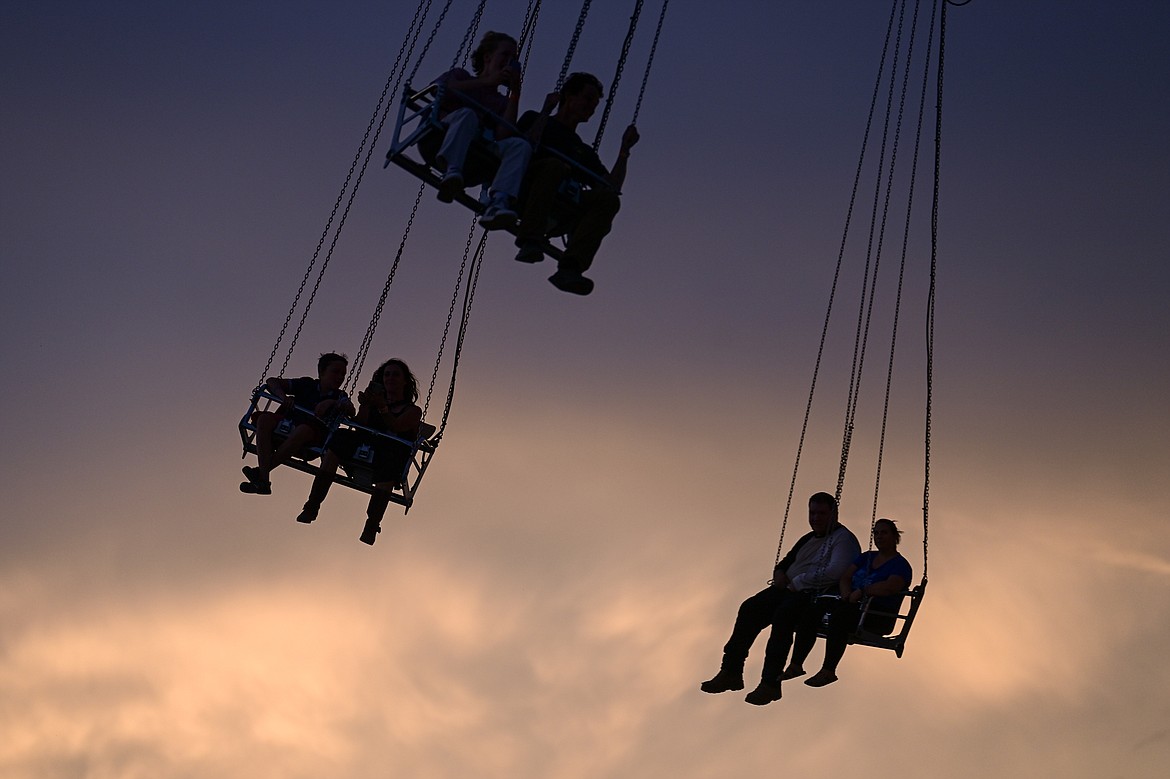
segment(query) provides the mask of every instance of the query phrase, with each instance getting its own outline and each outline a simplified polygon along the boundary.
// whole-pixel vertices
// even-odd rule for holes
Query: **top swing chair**
[[[423,56],[419,55],[404,88],[390,147],[383,167],[395,164],[418,178],[424,185],[438,189],[443,174],[435,160],[446,129],[439,117],[439,106],[455,102],[470,106],[521,136],[521,130],[467,96],[444,88],[442,84],[431,83],[417,90],[414,85]],[[564,251],[551,240],[567,235],[578,221],[581,190],[600,188],[614,190],[610,183],[566,156],[537,143],[537,151],[558,157],[571,167],[570,177],[561,185],[549,222],[544,228],[543,254],[560,261]],[[466,189],[456,192],[453,199],[477,215],[484,213],[486,192],[474,198],[467,190],[491,181],[500,161],[485,147],[493,132],[485,128],[473,143],[463,170]],[[619,56],[592,147],[595,152],[599,149],[632,45],[645,0],[634,0],[628,31]],[[522,71],[526,77],[530,51],[541,9],[541,0],[529,0],[518,43]],[[558,92],[564,84],[593,0],[584,0],[555,85]],[[663,0],[637,100],[630,123],[636,124],[670,0]],[[480,0],[451,67],[455,67],[463,55],[469,54],[475,45],[486,0]],[[437,31],[451,4],[448,0],[435,27]],[[506,231],[516,234],[516,226],[508,226]]]
[[[439,122],[433,108],[441,96],[437,87],[424,89],[421,96],[409,86],[448,13],[453,0],[447,0],[423,45],[418,47],[433,0],[420,0],[324,229],[238,427],[245,458],[256,453],[256,414],[271,409],[281,401],[265,387],[266,376],[284,375],[324,277],[392,106],[386,96],[404,92],[389,158],[417,176],[421,182],[383,288],[342,390],[353,396],[405,249],[423,194],[428,186],[437,186],[438,179],[428,163],[407,157],[410,148],[430,144]],[[316,462],[337,430],[349,428],[409,447],[410,455],[390,494],[390,500],[410,511],[423,478],[445,432],[453,402],[457,375],[488,234],[481,230],[477,241],[475,216],[483,211],[480,203],[462,194],[458,201],[474,211],[423,407],[419,435],[411,441],[365,427],[342,415],[325,420],[328,434],[324,444],[300,450],[286,465],[311,475],[319,473]],[[376,446],[360,446],[351,460],[342,462],[334,482],[368,494],[374,492]],[[438,425],[426,421],[448,343],[453,334],[455,342],[446,395]],[[594,145],[598,147],[643,4],[638,0]],[[458,63],[472,51],[486,1],[479,1],[453,62]],[[529,0],[519,43],[522,49],[534,34],[541,7],[541,0]],[[587,15],[591,0],[584,1],[557,86],[564,81]],[[638,114],[669,0],[664,0],[634,115]],[[279,371],[269,373],[298,309],[301,315],[292,331]],[[490,179],[492,160],[480,152],[481,178]],[[291,423],[283,423],[276,431],[277,442],[291,432]],[[559,259],[560,252],[549,244],[544,251]],[[419,50],[408,79],[406,65]],[[455,333],[450,332],[458,308],[460,315]],[[404,128],[417,123],[415,130],[404,137]]]
[[[934,315],[946,18],[947,5],[964,5],[970,0],[893,0],[850,201],[805,411],[775,561],[781,561],[785,531],[792,501],[839,282],[841,278],[853,208],[858,196],[880,97],[885,93],[885,115],[880,127],[880,147],[876,161],[871,161],[874,190],[854,339],[849,388],[846,404],[836,498],[841,501],[854,429],[887,228],[890,223],[896,181],[904,192],[904,219],[891,322],[888,361],[877,448],[870,528],[877,519],[882,462],[885,453],[898,331],[908,259],[911,254],[912,214],[929,87],[933,81],[936,93],[933,186],[929,225],[930,253],[924,307],[925,341],[925,412],[923,450],[922,575],[920,583],[902,593],[901,605],[896,612],[882,612],[864,602],[861,627],[850,639],[851,644],[891,650],[900,658],[926,592],[928,569],[929,489],[932,420]],[[898,156],[904,125],[914,130],[913,145],[908,166]],[[911,88],[915,78],[920,79],[915,119]],[[930,5],[929,23],[924,23],[923,4]],[[865,629],[866,625],[882,627],[876,631]]]

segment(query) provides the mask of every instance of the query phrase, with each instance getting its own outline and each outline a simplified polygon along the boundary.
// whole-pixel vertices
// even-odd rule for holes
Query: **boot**
[[[372,545],[375,543],[377,534],[380,532],[380,522],[372,518],[367,518],[363,531],[358,539],[365,544]]]
[[[779,683],[774,684],[761,680],[758,686],[751,692],[745,696],[745,701],[751,704],[761,706],[781,699],[782,695],[781,687]]]
[[[740,690],[744,688],[743,674],[742,669],[737,670],[724,667],[713,678],[702,683],[700,689],[704,692],[713,694]]]
[[[368,505],[366,522],[359,540],[369,545],[373,545],[380,530],[380,523],[390,502],[390,494],[380,489],[374,491]]]
[[[296,520],[300,523],[308,524],[317,519],[319,510],[328,493],[333,482],[332,474],[317,474],[312,483],[308,498]]]

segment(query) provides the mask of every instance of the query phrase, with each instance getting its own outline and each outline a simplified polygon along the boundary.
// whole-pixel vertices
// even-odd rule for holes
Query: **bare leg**
[[[257,458],[259,468],[266,478],[271,468],[272,455],[274,450],[273,441],[273,432],[280,421],[274,412],[258,412],[255,418]]]
[[[319,472],[314,479],[306,502],[301,513],[297,516],[297,521],[306,524],[313,522],[317,517],[321,505],[326,498],[340,463],[339,457],[331,450],[326,450],[322,456]]]
[[[291,434],[281,444],[272,455],[267,471],[271,470],[286,462],[307,445],[311,444],[317,435],[317,430],[306,424],[302,424],[295,427]]]

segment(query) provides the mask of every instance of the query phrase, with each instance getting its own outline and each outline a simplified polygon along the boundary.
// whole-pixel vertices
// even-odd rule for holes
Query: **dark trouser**
[[[849,635],[856,631],[861,617],[861,607],[859,603],[852,603],[844,600],[830,601],[828,625],[826,632],[825,654],[822,669],[835,675],[836,669],[846,650]]]
[[[722,665],[724,669],[741,673],[752,644],[763,629],[773,624],[774,617],[782,604],[800,595],[780,586],[770,586],[744,601],[740,607],[731,636],[725,646]]]
[[[814,638],[817,622],[823,613],[815,600],[819,593],[797,592],[784,599],[777,607],[773,615],[771,634],[767,643],[761,679],[772,684],[779,684],[796,634],[811,630]],[[804,650],[804,641],[800,648]]]
[[[861,603],[852,603],[842,600],[832,600],[828,608],[829,617],[826,632],[826,645],[823,669],[835,675],[836,669],[846,650],[849,637],[857,631],[861,620],[862,608]],[[865,627],[867,631],[885,636],[894,629],[896,620],[892,617],[870,614],[866,619]],[[814,624],[812,641],[816,636]]]
[[[605,236],[611,231],[613,221],[620,208],[620,197],[614,192],[600,188],[581,191],[580,219],[569,234],[567,244],[560,267],[565,270],[580,273],[588,270]],[[548,157],[532,161],[528,167],[523,208],[518,233],[518,242],[543,240],[561,182],[569,176],[571,167],[561,160]]]

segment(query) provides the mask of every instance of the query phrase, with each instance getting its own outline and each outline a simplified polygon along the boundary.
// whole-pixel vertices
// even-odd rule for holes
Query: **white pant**
[[[514,199],[518,197],[523,176],[532,153],[532,147],[525,138],[516,136],[489,142],[492,153],[500,159],[500,164],[490,188],[493,195],[499,193]],[[480,132],[479,116],[470,108],[464,107],[451,112],[440,121],[448,127],[438,154],[440,160],[446,161],[446,171],[462,170],[470,145]]]

